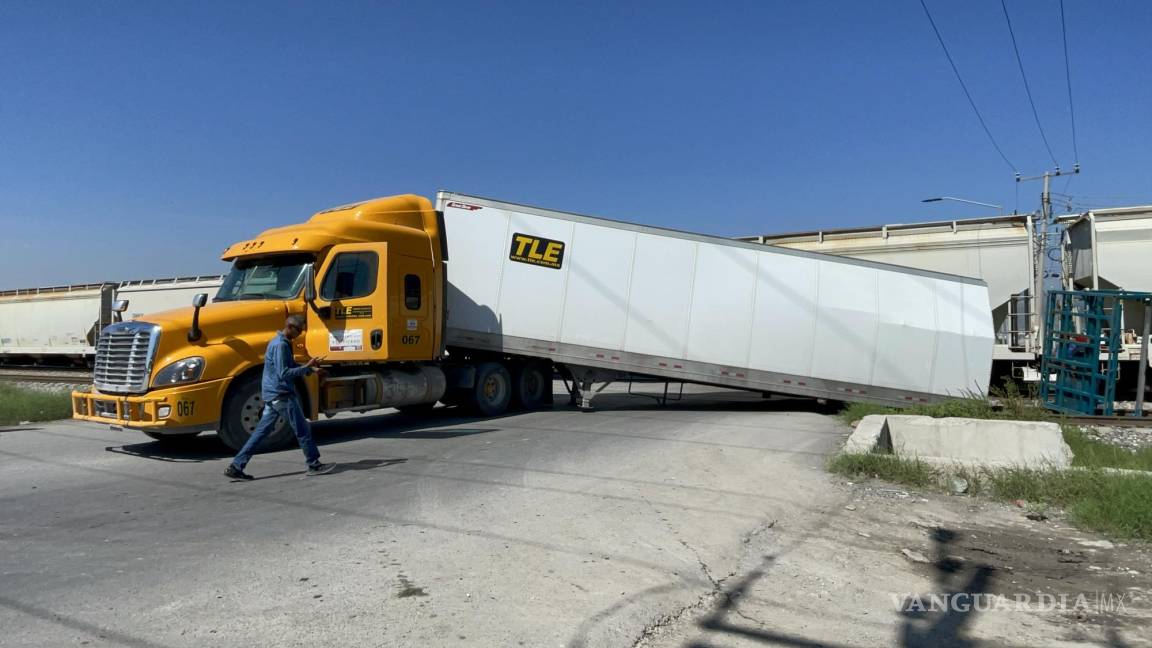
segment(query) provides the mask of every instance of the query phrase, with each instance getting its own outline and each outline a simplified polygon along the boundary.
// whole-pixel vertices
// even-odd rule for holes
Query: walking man
[[[320,463],[319,451],[312,437],[309,423],[305,417],[293,384],[296,378],[310,374],[318,368],[321,358],[311,358],[306,365],[300,366],[294,361],[291,344],[305,329],[305,319],[299,315],[291,315],[286,320],[283,330],[278,332],[267,346],[261,388],[264,407],[260,420],[251,436],[223,473],[228,477],[238,480],[253,480],[252,476],[243,471],[261,442],[276,426],[282,418],[291,427],[305,456],[308,476],[321,475],[331,471],[335,465]]]

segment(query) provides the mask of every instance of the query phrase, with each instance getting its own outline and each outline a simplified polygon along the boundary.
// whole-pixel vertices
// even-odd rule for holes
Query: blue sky
[[[948,194],[1028,210],[1038,207],[1039,183],[1017,184],[980,129],[937,43],[918,1],[495,3],[474,2],[268,3],[0,2],[0,288],[224,271],[217,255],[230,243],[275,225],[301,221],[317,210],[366,197],[443,189],[712,234],[733,235],[976,216],[988,210],[955,204],[920,204],[924,197]],[[1067,189],[1082,206],[1152,203],[1152,3],[1066,0],[1080,159],[1085,171]],[[928,2],[986,121],[1012,163],[1028,176],[1051,167],[1027,104],[999,1]],[[1009,7],[1042,122],[1059,160],[1069,168],[1073,161],[1058,0],[1014,0]]]

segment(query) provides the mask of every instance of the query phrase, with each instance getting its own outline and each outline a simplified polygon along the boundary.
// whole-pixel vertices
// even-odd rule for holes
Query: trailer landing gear
[[[562,377],[566,373],[568,378],[564,381],[570,395],[570,404],[577,407],[580,411],[587,412],[593,411],[592,401],[594,397],[611,384],[627,377],[627,373],[612,370],[576,365],[563,365]],[[599,388],[595,386],[600,383]]]

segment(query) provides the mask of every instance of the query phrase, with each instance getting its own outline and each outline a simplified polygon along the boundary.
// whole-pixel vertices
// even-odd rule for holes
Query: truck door
[[[384,242],[337,245],[333,247],[317,273],[316,300],[308,313],[306,345],[309,356],[327,356],[328,361],[381,361],[389,358],[389,321],[388,244]]]
[[[390,292],[389,307],[393,324],[388,342],[390,353],[389,358],[397,360],[427,360],[435,356],[432,260],[395,254],[390,257],[389,288]]]

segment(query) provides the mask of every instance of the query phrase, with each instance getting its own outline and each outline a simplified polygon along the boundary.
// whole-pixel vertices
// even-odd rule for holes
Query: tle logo
[[[515,232],[512,237],[509,260],[556,269],[561,269],[565,247],[563,242]]]

